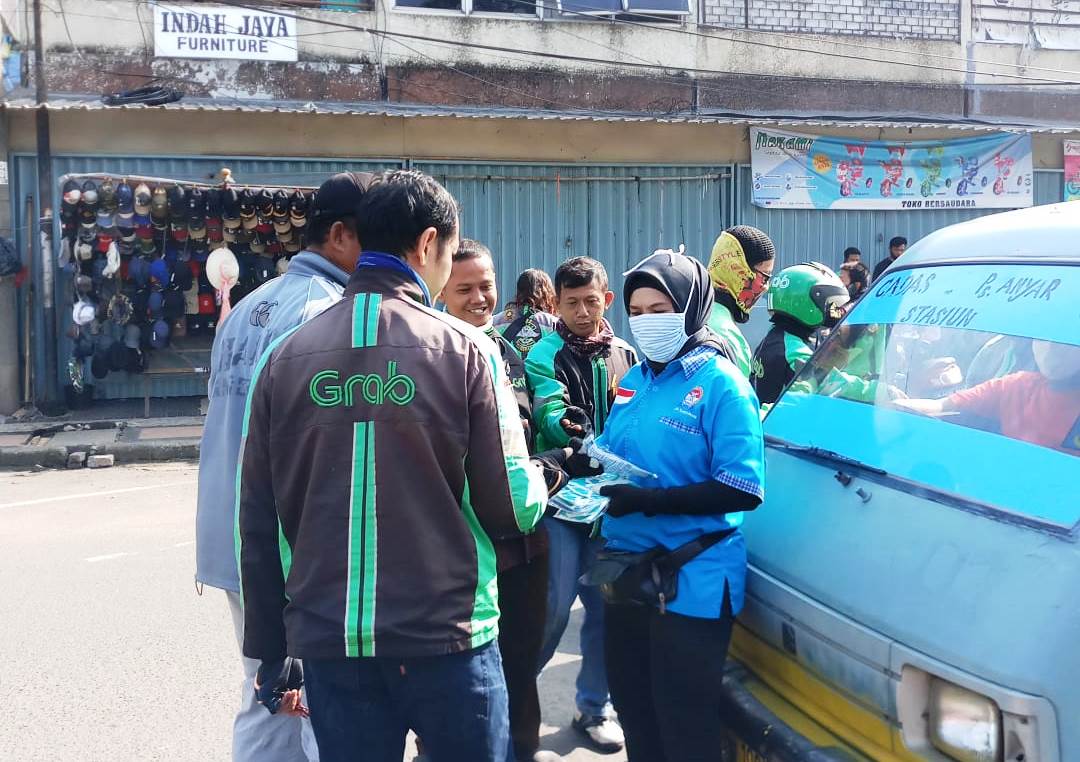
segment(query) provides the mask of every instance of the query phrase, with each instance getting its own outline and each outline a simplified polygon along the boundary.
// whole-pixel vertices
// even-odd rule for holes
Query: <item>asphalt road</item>
[[[200,597],[193,582],[196,467],[178,463],[80,471],[0,474],[0,698],[0,759],[24,762],[140,762],[154,760],[210,762],[229,759],[232,715],[239,699],[241,675],[231,620],[223,592],[207,588]],[[573,683],[580,659],[576,640],[581,611],[577,611],[558,654],[540,680],[544,714],[543,747],[562,753],[567,762],[625,762],[624,754],[600,755],[579,747],[578,736],[568,728],[573,711]]]

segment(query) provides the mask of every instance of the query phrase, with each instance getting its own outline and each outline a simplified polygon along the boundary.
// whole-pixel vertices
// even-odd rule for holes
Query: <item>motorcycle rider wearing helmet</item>
[[[768,306],[773,326],[756,350],[753,358],[751,382],[762,405],[773,403],[812,356],[816,345],[815,333],[821,328],[835,326],[844,315],[844,308],[850,298],[847,290],[837,275],[821,263],[809,262],[785,268],[772,281],[768,296]]]
[[[714,290],[715,303],[708,321],[708,328],[720,338],[721,353],[732,362],[749,378],[751,371],[752,350],[738,326],[747,322],[754,303],[768,290],[775,258],[775,247],[768,235],[755,227],[739,225],[722,232],[715,242],[709,259],[708,270]]]

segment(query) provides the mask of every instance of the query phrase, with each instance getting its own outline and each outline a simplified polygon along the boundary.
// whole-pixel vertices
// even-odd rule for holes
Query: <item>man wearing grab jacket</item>
[[[289,656],[303,659],[310,713],[322,762],[362,758],[376,762],[400,762],[408,728],[423,738],[431,762],[504,762],[508,751],[506,691],[497,645],[498,610],[494,541],[530,533],[543,512],[547,492],[541,470],[530,464],[514,398],[495,345],[479,331],[430,307],[446,283],[458,241],[457,203],[439,183],[416,171],[393,171],[375,182],[357,208],[358,235],[365,249],[346,288],[345,299],[271,346],[259,362],[248,403],[238,502],[239,557],[245,607],[245,654],[262,661],[259,680],[268,705],[303,713],[295,689],[300,681]]]

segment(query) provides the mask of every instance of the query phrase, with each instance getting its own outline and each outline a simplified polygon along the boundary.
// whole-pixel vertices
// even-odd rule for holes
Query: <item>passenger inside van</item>
[[[894,399],[891,404],[901,410],[935,417],[968,414],[991,420],[1004,436],[1080,456],[1080,346],[1035,339],[1030,345],[1036,371],[1022,370],[988,380],[940,399]]]

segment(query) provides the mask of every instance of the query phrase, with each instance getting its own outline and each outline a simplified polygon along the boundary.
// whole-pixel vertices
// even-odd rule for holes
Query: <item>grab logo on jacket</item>
[[[389,360],[385,378],[376,373],[368,374],[355,374],[342,380],[340,372],[336,370],[324,370],[315,374],[310,381],[309,388],[310,397],[315,404],[321,407],[352,406],[358,392],[362,400],[372,405],[381,405],[388,401],[396,405],[403,406],[413,402],[416,390],[414,380],[407,375],[397,372],[397,363]]]

